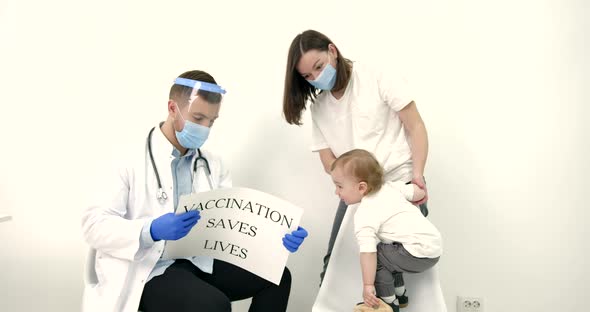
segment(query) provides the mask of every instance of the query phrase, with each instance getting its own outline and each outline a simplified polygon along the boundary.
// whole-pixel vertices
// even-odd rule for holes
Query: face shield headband
[[[198,91],[200,90],[218,94],[222,95],[226,93],[226,90],[222,87],[216,84],[195,80],[184,78],[175,78],[174,84],[180,85],[192,88],[189,100],[189,105],[191,105],[198,96]]]

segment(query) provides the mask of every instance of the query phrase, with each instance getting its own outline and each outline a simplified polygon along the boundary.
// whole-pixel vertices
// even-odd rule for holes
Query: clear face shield
[[[183,147],[197,150],[197,155],[194,160],[193,167],[193,182],[192,186],[193,192],[196,192],[195,188],[195,184],[199,185],[203,184],[201,178],[205,177],[211,191],[214,188],[211,180],[211,172],[208,161],[199,149],[208,137],[210,128],[195,123],[182,117],[186,120],[182,131],[176,132],[176,136],[179,142]],[[218,104],[222,102],[223,96],[226,92],[224,88],[216,84],[200,81],[184,78],[176,78],[173,84],[191,88],[182,91],[185,96],[188,96],[188,101],[189,105],[188,110],[190,112],[192,106],[197,98],[200,98],[211,104]],[[202,171],[205,175],[197,175],[198,171]]]
[[[201,147],[207,139],[214,117],[217,113],[209,104],[220,104],[226,92],[224,88],[216,84],[184,78],[176,78],[173,85],[171,92],[177,101],[187,101],[188,106],[186,110],[177,104],[178,112],[184,123],[182,130],[176,130],[176,136],[180,145],[188,149],[197,149]],[[191,109],[194,108],[199,113],[195,115],[196,112]],[[219,107],[215,106],[218,112]]]
[[[174,84],[192,88],[189,97],[189,105],[191,105],[198,96],[210,103],[215,103],[213,104],[221,103],[223,99],[223,95],[227,92],[224,88],[216,84],[200,81],[184,78],[175,78]]]

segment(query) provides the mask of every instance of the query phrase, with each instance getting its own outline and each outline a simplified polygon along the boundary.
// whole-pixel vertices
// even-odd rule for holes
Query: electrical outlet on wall
[[[484,308],[483,299],[482,297],[468,297],[458,296],[457,299],[457,312],[484,312]]]

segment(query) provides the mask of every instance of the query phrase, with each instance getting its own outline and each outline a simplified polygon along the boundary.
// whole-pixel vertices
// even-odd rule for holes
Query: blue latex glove
[[[171,213],[165,214],[153,220],[151,224],[150,231],[151,236],[154,241],[165,240],[177,240],[187,235],[200,218],[200,214],[198,210],[194,210],[178,215]]]
[[[297,230],[294,231],[290,234],[286,234],[282,240],[285,247],[288,250],[292,253],[296,251],[303,242],[306,236],[307,237],[308,236],[308,232],[303,228],[300,225]]]

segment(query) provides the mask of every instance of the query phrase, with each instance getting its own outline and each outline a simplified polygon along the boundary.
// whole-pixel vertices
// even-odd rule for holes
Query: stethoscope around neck
[[[157,167],[154,160],[151,144],[152,135],[156,127],[155,127],[150,130],[147,140],[148,151],[157,182],[158,186],[158,190],[156,196],[158,200],[162,203],[166,202],[168,196],[163,187],[161,181]],[[197,165],[200,160],[204,161],[205,165],[204,168],[210,190],[212,190],[213,186],[211,178],[211,172],[209,164],[207,159],[203,156],[199,148],[197,148],[197,155],[193,163],[193,181],[196,175],[198,166]],[[193,192],[195,192],[193,185]]]

